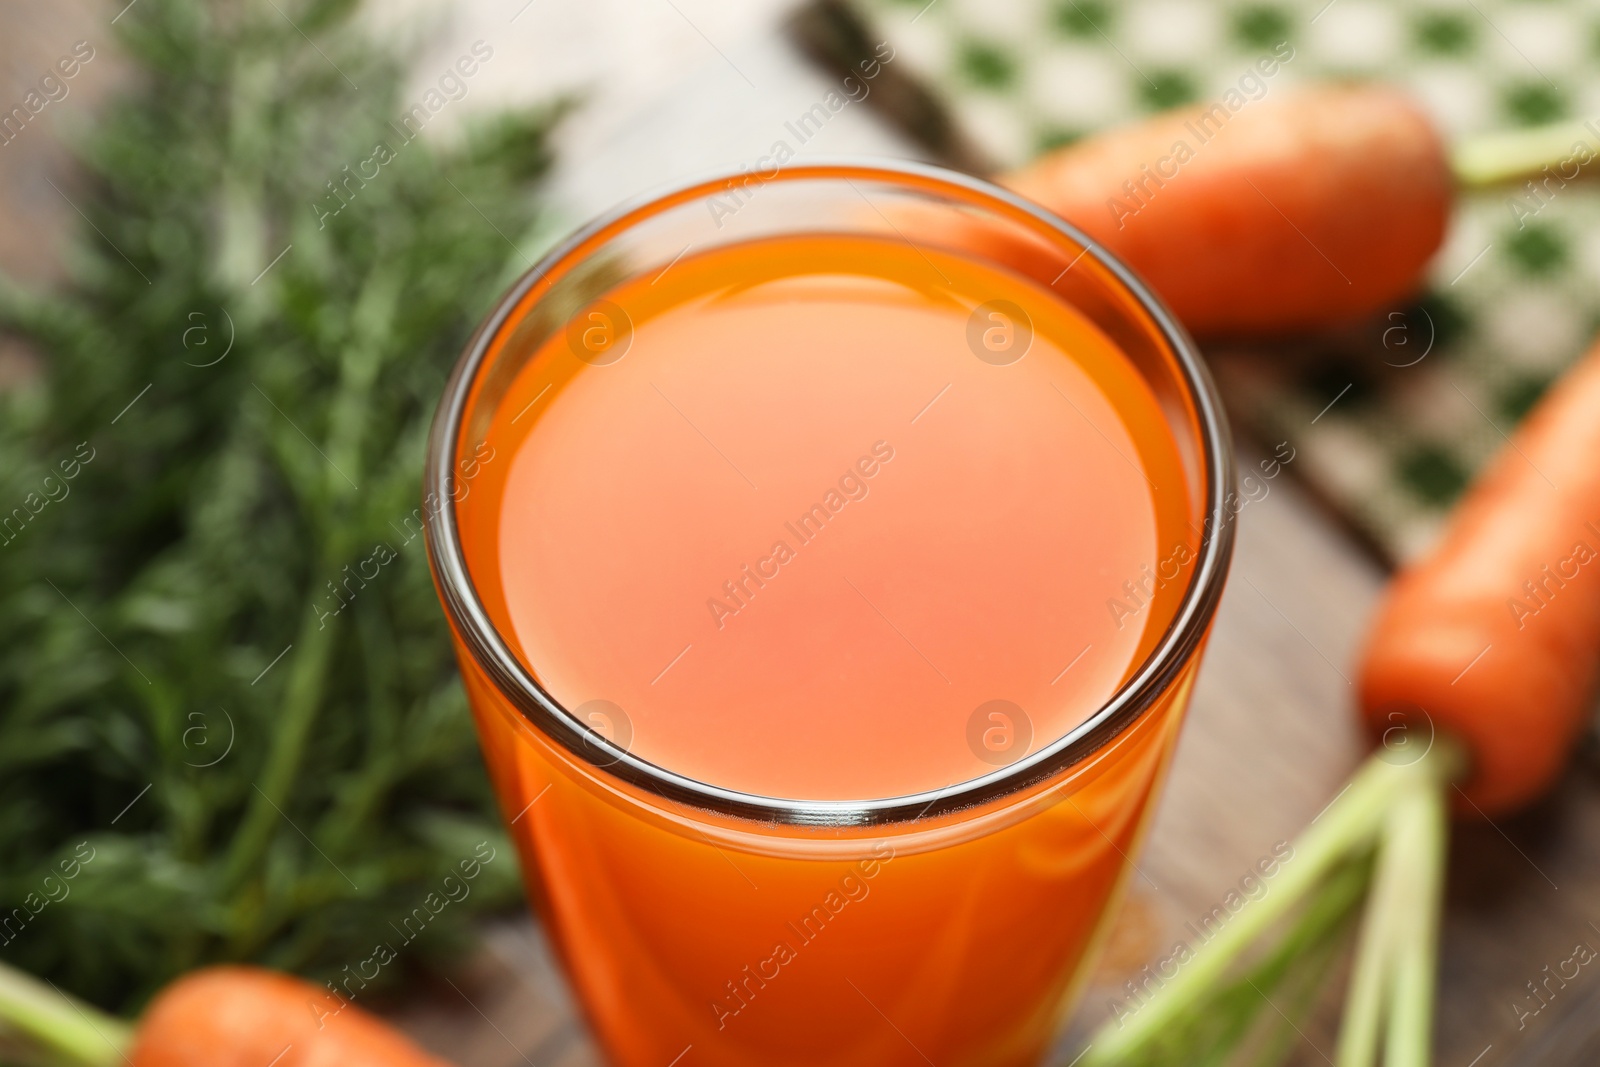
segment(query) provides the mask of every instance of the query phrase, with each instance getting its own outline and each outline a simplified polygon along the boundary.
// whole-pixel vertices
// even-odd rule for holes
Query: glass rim
[[[1168,628],[1141,664],[1092,715],[1047,745],[1002,768],[935,790],[869,800],[804,800],[769,797],[709,784],[643,759],[592,730],[544,688],[509,648],[485,609],[465,562],[450,487],[465,410],[489,351],[527,295],[561,263],[596,236],[651,216],[654,211],[713,193],[744,176],[742,171],[722,170],[635,196],[584,224],[557,243],[509,288],[469,341],[447,380],[430,432],[423,491],[440,503],[424,508],[428,557],[450,622],[492,684],[539,733],[602,778],[609,776],[668,801],[744,821],[807,828],[855,828],[910,823],[990,804],[1029,789],[1088,759],[1136,724],[1162,698],[1203,640],[1216,610],[1231,561],[1235,533],[1226,502],[1234,486],[1232,442],[1220,397],[1194,342],[1170,312],[1132,271],[1078,228],[1036,204],[989,181],[930,164],[902,160],[820,159],[790,165],[765,182],[837,178],[949,188],[968,197],[997,202],[1068,239],[1097,261],[1132,296],[1170,348],[1198,424],[1206,496],[1198,561]]]

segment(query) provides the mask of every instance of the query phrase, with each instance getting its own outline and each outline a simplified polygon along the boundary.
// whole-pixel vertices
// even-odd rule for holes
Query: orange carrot
[[[1052,153],[1000,181],[1067,219],[1128,264],[1154,289],[1192,333],[1205,337],[1262,335],[1330,326],[1396,305],[1418,291],[1425,268],[1442,241],[1456,189],[1448,154],[1439,134],[1415,104],[1397,89],[1331,86],[1287,91],[1228,112],[1226,106],[1184,108],[1093,137]]]
[[[1453,515],[1436,549],[1395,579],[1369,636],[1359,683],[1363,713],[1371,729],[1380,733],[1407,721],[1424,730],[1423,722],[1457,737],[1467,746],[1472,765],[1463,791],[1486,814],[1495,815],[1528,803],[1549,789],[1592,710],[1600,673],[1600,369],[1600,343],[1554,387],[1472,488]]]
[[[127,1058],[132,1067],[328,1067],[449,1067],[379,1019],[307,981],[259,968],[231,966],[207,968],[184,976],[161,992],[143,1015]]]
[[[433,1057],[389,1025],[326,988],[282,973],[246,966],[218,966],[195,971],[171,983],[157,994],[136,1026],[79,1001],[54,986],[0,962],[0,1035],[37,1048],[62,1067],[452,1067],[446,1061]]]

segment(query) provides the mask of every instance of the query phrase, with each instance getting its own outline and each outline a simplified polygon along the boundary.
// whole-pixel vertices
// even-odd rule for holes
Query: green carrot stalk
[[[1533,128],[1493,132],[1464,139],[1451,152],[1451,166],[1461,185],[1467,188],[1480,188],[1541,175],[1545,169],[1571,162],[1582,164],[1585,150],[1590,160],[1600,155],[1600,131],[1588,122],[1569,120]],[[1566,174],[1562,178],[1569,179],[1576,175]]]
[[[133,1027],[123,1020],[100,1011],[16,969],[0,964],[0,1027],[18,1033],[72,1067],[106,1067],[125,1056],[125,1051],[132,1043]]]
[[[1213,940],[1200,947],[1192,960],[1135,1015],[1116,1026],[1108,1025],[1096,1035],[1082,1067],[1106,1067],[1124,1062],[1195,1006],[1241,955],[1324,879],[1333,866],[1370,844],[1397,790],[1404,782],[1405,770],[1373,757],[1359,770],[1346,789],[1295,843],[1293,857],[1284,866],[1270,893],[1245,905]]]
[[[1335,1058],[1335,1067],[1372,1067],[1375,1061],[1384,1013],[1384,997],[1390,972],[1390,947],[1396,915],[1396,901],[1403,889],[1404,870],[1396,851],[1386,847],[1381,852],[1364,916]]]
[[[1386,1067],[1425,1067],[1430,1061],[1438,934],[1448,827],[1442,788],[1423,787],[1409,792],[1395,812],[1392,840],[1386,847],[1394,849],[1405,868],[1404,883],[1407,898],[1393,947],[1392,999],[1385,1055]]]
[[[1214,992],[1243,957],[1264,943],[1282,945],[1295,936],[1295,927],[1275,941],[1269,935],[1274,926],[1309,899],[1311,910],[1338,868],[1379,847],[1378,885],[1369,904],[1352,995],[1352,1015],[1341,1038],[1339,1067],[1369,1066],[1383,1017],[1384,998],[1391,995],[1389,1041],[1390,1067],[1421,1067],[1426,1062],[1428,1029],[1431,1024],[1432,974],[1445,839],[1443,792],[1465,763],[1460,748],[1443,737],[1419,757],[1386,749],[1369,758],[1344,790],[1299,838],[1271,893],[1248,904],[1133,1016],[1105,1026],[1095,1035],[1082,1060],[1084,1067],[1121,1065],[1150,1053],[1167,1036],[1213,1006]]]

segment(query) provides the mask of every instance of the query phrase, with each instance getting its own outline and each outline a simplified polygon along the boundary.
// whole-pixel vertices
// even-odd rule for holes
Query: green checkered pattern
[[[964,135],[1003,168],[1099,129],[1180,103],[1217,99],[1280,40],[1293,44],[1297,56],[1268,82],[1274,95],[1293,83],[1341,77],[1377,78],[1410,88],[1451,138],[1572,117],[1600,117],[1600,0],[1578,3],[1477,0],[1443,3],[1316,0],[1306,5],[1168,0],[933,0],[857,0],[864,17],[897,48],[896,61],[942,97]],[[1295,470],[1383,554],[1401,561],[1429,545],[1447,508],[1552,379],[1580,355],[1600,324],[1600,182],[1563,187],[1543,206],[1523,192],[1524,203],[1538,214],[1518,220],[1508,204],[1518,188],[1469,194],[1461,203],[1420,305],[1396,308],[1346,335],[1252,351],[1208,351],[1236,422],[1259,438],[1296,444]]]

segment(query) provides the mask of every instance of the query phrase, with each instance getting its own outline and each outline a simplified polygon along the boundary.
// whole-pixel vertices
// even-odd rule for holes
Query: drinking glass
[[[624,1067],[727,1065],[1022,1065],[1040,1061],[1084,980],[1139,845],[1176,739],[1231,556],[1232,455],[1223,414],[1207,372],[1185,332],[1131,272],[1066,222],[993,184],[936,168],[902,163],[822,162],[712,177],[618,208],[572,234],[515,283],[472,339],[449,380],[433,426],[425,488],[428,550],[495,792],[518,849],[529,893],[606,1059]],[[611,706],[565,707],[546,690],[490,610],[497,562],[464,542],[460,516],[492,491],[481,469],[498,461],[484,441],[514,379],[549,339],[593,332],[592,365],[628,332],[602,298],[628,280],[658,276],[691,247],[701,252],[734,241],[819,233],[873,235],[1003,266],[1084,315],[1125,355],[1154,396],[1181,461],[1181,478],[1157,490],[1186,517],[1181,573],[1170,579],[1171,610],[1103,705],[1063,735],[1040,737],[984,774],[913,795],[811,800],[724,788],[635,754],[626,713]],[[1002,707],[978,725],[1004,743],[1013,724]]]

